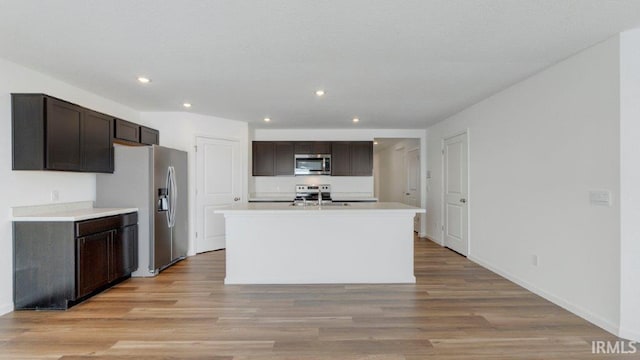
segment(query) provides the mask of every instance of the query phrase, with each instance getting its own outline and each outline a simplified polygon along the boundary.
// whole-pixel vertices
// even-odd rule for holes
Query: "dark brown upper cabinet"
[[[12,152],[13,158],[12,169],[17,170],[48,170],[94,172],[113,172],[113,157],[112,138],[113,118],[109,116],[42,94],[12,94]]]
[[[139,141],[141,144],[150,145],[159,145],[159,131],[154,129],[143,126],[140,126],[140,134]]]
[[[294,154],[331,154],[331,142],[325,141],[295,141],[294,144]]]
[[[115,121],[114,136],[114,142],[127,145],[159,145],[159,130],[154,129],[143,126],[125,120],[117,119]]]
[[[253,176],[279,176],[294,175],[294,146],[293,142],[268,141],[254,141],[252,144],[253,168]]]
[[[115,119],[114,141],[119,142],[121,141],[127,143],[138,143],[140,138],[140,125],[124,120],[119,119]]]
[[[332,167],[332,176],[372,176],[373,170],[373,142],[369,141],[342,141],[338,142],[332,142],[332,157],[331,161]]]

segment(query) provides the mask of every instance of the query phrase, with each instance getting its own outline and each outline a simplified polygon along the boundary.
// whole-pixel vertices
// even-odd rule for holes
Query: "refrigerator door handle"
[[[168,208],[166,212],[167,226],[171,228],[171,214],[173,206],[173,200],[171,196],[172,191],[171,184],[171,168],[169,167],[167,172],[166,183],[168,202]]]
[[[177,192],[177,185],[175,169],[172,165],[169,168],[170,183],[171,189],[169,193],[171,206],[170,207],[170,221],[169,226],[174,228],[176,221],[176,209],[178,193]]]

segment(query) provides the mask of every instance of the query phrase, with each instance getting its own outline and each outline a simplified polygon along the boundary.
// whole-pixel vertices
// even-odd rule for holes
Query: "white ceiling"
[[[250,122],[257,128],[424,128],[578,51],[640,24],[640,0],[630,0],[260,0],[245,1],[163,0],[0,0],[0,57],[28,66],[142,111],[183,111],[181,104],[186,101],[193,103],[192,112]],[[135,79],[139,74],[152,78],[152,83],[142,87]],[[313,94],[318,87],[327,90],[323,99]],[[354,115],[362,120],[356,125],[351,122]],[[268,125],[261,120],[267,116],[273,119]]]

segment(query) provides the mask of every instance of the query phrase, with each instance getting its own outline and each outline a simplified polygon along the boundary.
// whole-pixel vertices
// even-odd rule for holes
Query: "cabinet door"
[[[275,173],[275,143],[266,141],[254,141],[252,145],[253,167],[253,176],[273,176]]]
[[[312,150],[314,154],[331,154],[331,142],[325,141],[315,141],[313,142],[312,143]]]
[[[134,123],[125,120],[117,119],[115,121],[115,129],[114,138],[121,140],[138,143],[140,136],[140,126]]]
[[[109,282],[109,245],[113,236],[113,231],[108,231],[79,238],[76,240],[77,254],[77,269],[76,273],[77,281],[76,293],[78,298],[84,296],[105,285]]]
[[[351,176],[371,176],[373,167],[373,143],[369,141],[359,141],[351,143]]]
[[[154,129],[141,126],[140,129],[140,137],[139,142],[143,144],[150,145],[159,145],[159,131]]]
[[[82,159],[81,126],[83,109],[77,106],[51,98],[47,98],[46,113],[46,169],[53,170],[67,170],[78,171],[82,170]]]
[[[313,142],[309,141],[298,141],[294,142],[294,154],[313,154]]]
[[[111,242],[109,272],[109,282],[113,281],[130,274],[137,269],[138,265],[137,264],[137,225],[132,225],[117,230]]]
[[[331,156],[332,154],[331,163],[331,176],[347,176],[351,175],[351,158],[350,151],[351,149],[350,142],[333,142],[331,146]]]
[[[113,122],[113,118],[103,114],[89,110],[85,110],[82,125],[82,139],[83,171],[96,172],[113,173],[113,139],[112,134]]]
[[[294,147],[293,142],[275,142],[275,175],[294,175]]]

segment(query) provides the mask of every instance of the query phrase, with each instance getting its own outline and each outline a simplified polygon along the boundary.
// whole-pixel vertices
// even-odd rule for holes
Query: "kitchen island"
[[[426,210],[398,203],[372,203],[359,203],[293,206],[289,203],[256,203],[240,204],[215,211],[225,215],[226,235],[226,284],[301,284],[324,283],[415,283],[413,268],[413,217]]]

